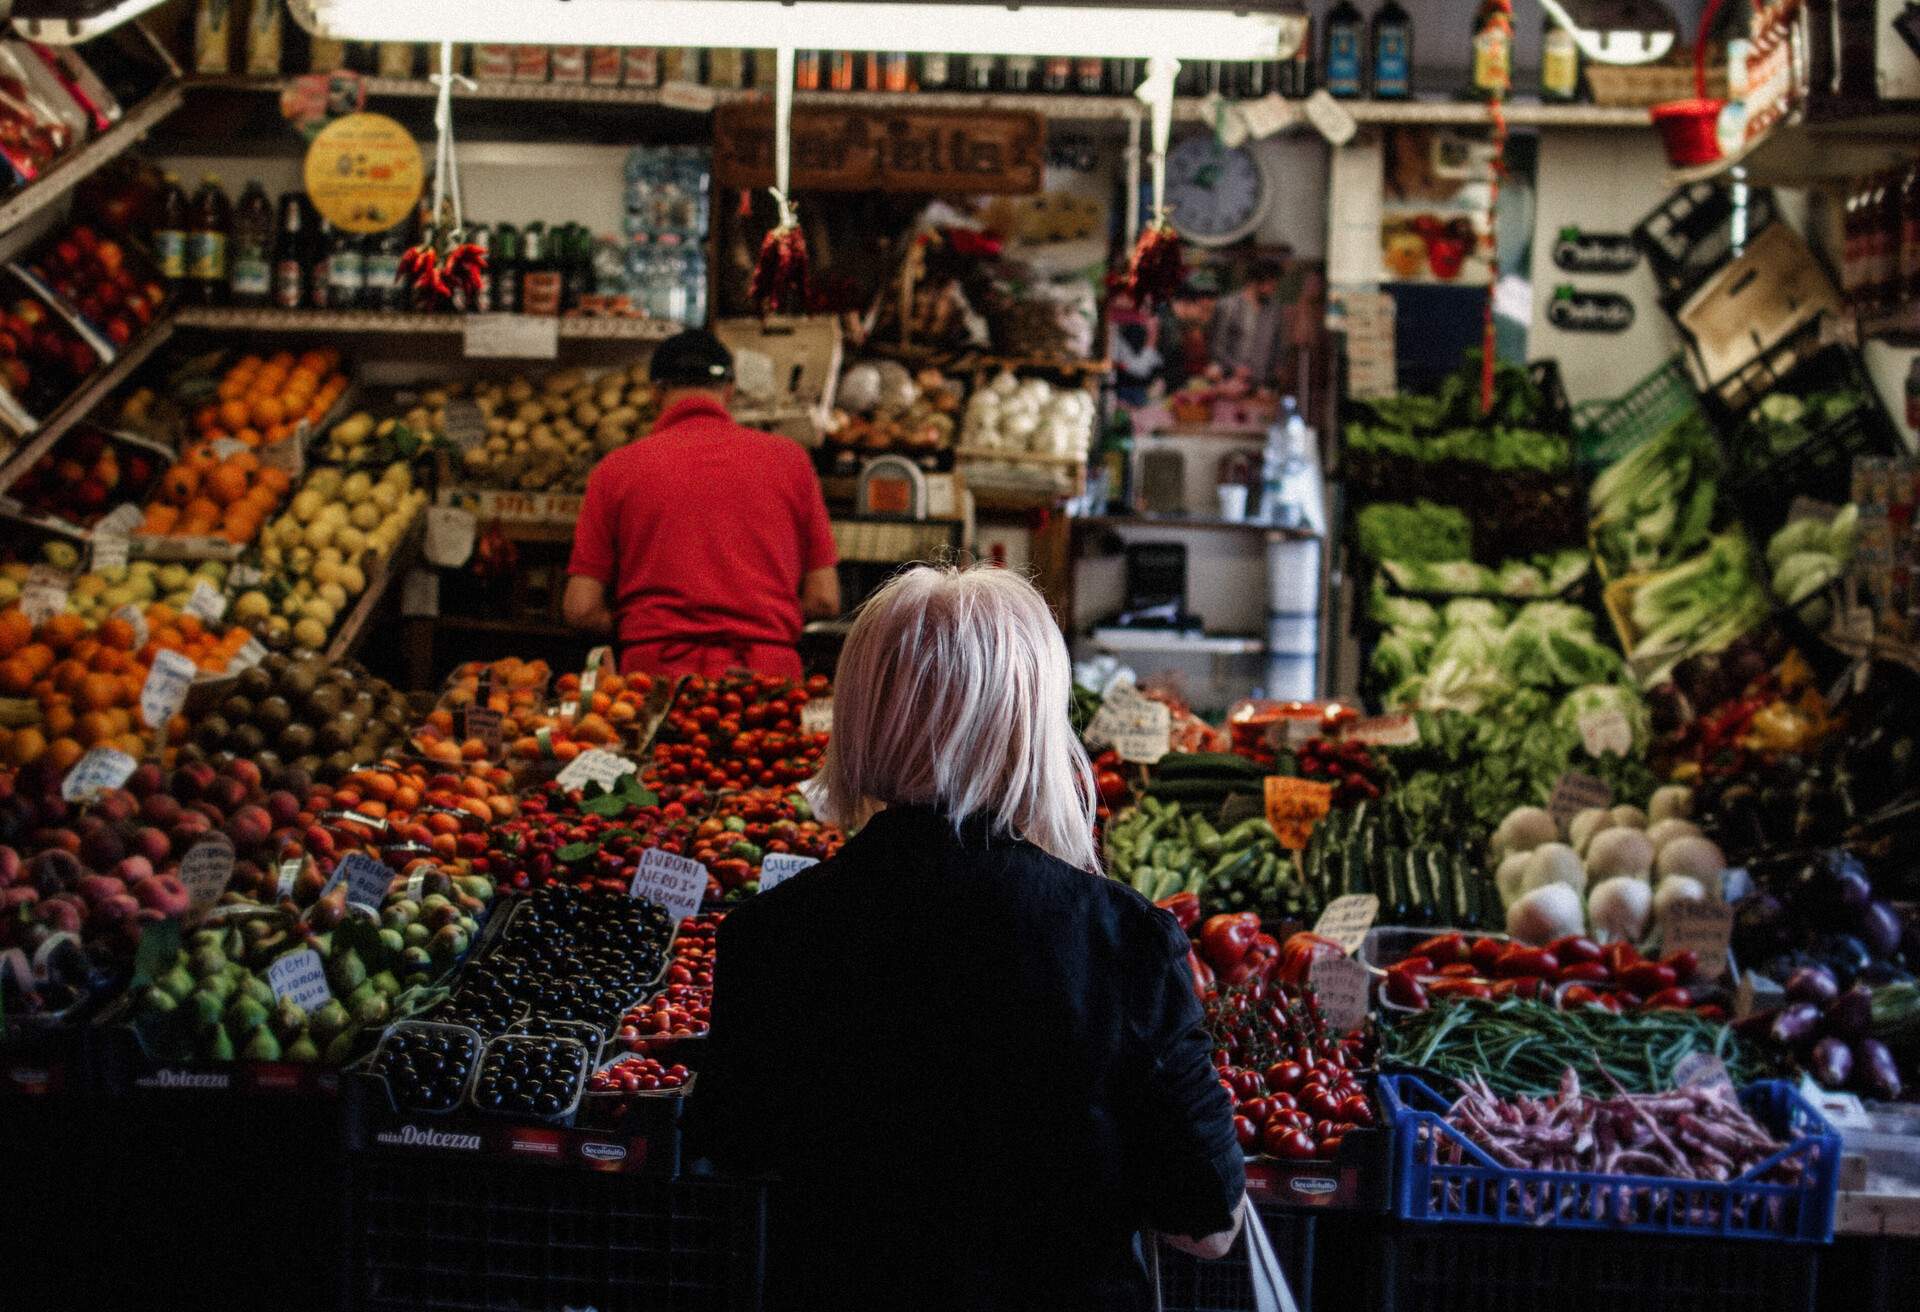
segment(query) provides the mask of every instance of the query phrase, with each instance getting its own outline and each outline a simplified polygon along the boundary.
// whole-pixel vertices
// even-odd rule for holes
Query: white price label
[[[128,559],[130,541],[125,536],[96,534],[91,541],[90,564],[93,570],[101,573],[124,568]]]
[[[465,565],[472,555],[477,527],[477,519],[472,513],[455,507],[435,506],[428,508],[424,546],[425,557],[431,563],[442,568],[456,568]]]
[[[256,587],[265,581],[266,576],[258,566],[242,563],[235,563],[230,567],[227,577],[227,582],[230,587],[242,589]]]
[[[69,771],[61,783],[62,797],[71,803],[88,800],[98,793],[118,788],[130,777],[137,765],[136,758],[114,749],[96,747],[87,752]]]
[[[118,538],[125,539],[131,537],[143,521],[143,515],[140,507],[132,503],[123,503],[95,524],[91,535],[97,544],[103,538]]]
[[[188,851],[181,861],[179,876],[189,893],[191,907],[196,912],[203,913],[215,903],[228,886],[234,869],[235,855],[233,844],[224,834],[214,834],[201,841]]]
[[[250,450],[248,444],[236,438],[225,437],[215,439],[210,445],[211,452],[217,460],[224,461]]]
[[[1335,899],[1327,905],[1314,927],[1313,933],[1340,944],[1345,952],[1352,953],[1358,949],[1378,915],[1379,898],[1372,894],[1350,894]]]
[[[1670,905],[1661,921],[1662,952],[1668,954],[1681,951],[1692,951],[1699,960],[1697,979],[1716,981],[1726,973],[1734,915],[1732,907],[1723,901],[1703,900],[1699,901],[1677,901]]]
[[[823,734],[831,732],[833,710],[833,700],[830,696],[809,700],[800,707],[800,728],[803,733],[814,734]]]
[[[295,882],[305,866],[306,859],[303,855],[282,861],[277,869],[276,900],[284,900],[291,896]]]
[[[227,603],[224,594],[204,578],[196,581],[184,609],[187,613],[195,616],[208,626],[218,624],[226,613]]]
[[[1138,711],[1127,713],[1111,734],[1112,747],[1125,761],[1148,764],[1157,763],[1169,750],[1171,727],[1171,711],[1165,704],[1149,701]]]
[[[71,575],[43,564],[32,568],[24,585],[19,602],[20,609],[36,626],[65,611],[67,607],[71,583]]]
[[[113,611],[113,618],[123,620],[132,628],[134,636],[133,650],[138,651],[146,647],[149,632],[144,613],[137,605],[127,604]]]
[[[760,891],[765,892],[790,878],[801,871],[819,863],[817,858],[791,853],[777,853],[767,853],[763,859],[759,879]]]
[[[468,398],[452,398],[445,404],[442,417],[442,430],[447,441],[463,452],[481,444],[486,438],[486,417],[476,402]]]
[[[303,418],[297,427],[294,435],[261,448],[260,456],[263,467],[280,469],[297,481],[304,472],[304,454],[305,444],[311,432],[311,422]]]
[[[348,902],[376,912],[380,909],[395,873],[389,867],[364,853],[354,852],[344,857],[335,869],[334,878],[345,878],[348,888]]]
[[[1370,976],[1366,967],[1349,956],[1320,956],[1311,961],[1308,982],[1315,994],[1317,1005],[1328,1026],[1337,1033],[1344,1033],[1364,1025],[1368,1013]]]
[[[181,652],[166,650],[157,654],[141,693],[140,708],[143,721],[151,728],[161,728],[181,709],[196,672],[195,663]]]
[[[227,668],[228,673],[236,673],[259,664],[266,657],[267,649],[256,637],[249,637],[230,659]]]
[[[1547,808],[1557,824],[1564,830],[1573,816],[1586,809],[1605,809],[1612,804],[1612,790],[1604,781],[1581,772],[1569,771],[1556,780],[1549,798]]]
[[[419,902],[425,895],[425,869],[416,869],[408,878],[405,888],[405,899],[410,901]]]
[[[470,358],[533,359],[554,359],[558,353],[557,317],[513,314],[470,314],[464,317],[464,354]]]
[[[1343,146],[1355,136],[1358,124],[1353,114],[1326,90],[1322,88],[1308,97],[1303,107],[1304,114],[1309,123],[1333,146]]]
[[[1579,716],[1578,727],[1587,754],[1596,758],[1610,754],[1625,757],[1632,751],[1633,739],[1631,727],[1623,711],[1615,707],[1587,713]]]
[[[599,749],[591,749],[582,753],[559,772],[555,781],[564,789],[582,788],[589,782],[594,782],[609,790],[626,774],[638,772],[637,764],[610,752]]]
[[[324,964],[318,952],[309,947],[286,954],[271,963],[267,972],[268,983],[278,1001],[292,1001],[310,1014],[333,1000],[325,975]]]
[[[700,113],[712,112],[717,103],[717,94],[713,88],[685,80],[676,79],[664,82],[660,88],[660,104],[665,107],[685,111]]]
[[[1413,746],[1420,742],[1418,720],[1406,712],[1358,719],[1349,725],[1344,734],[1346,740],[1369,746]]]
[[[698,861],[653,847],[642,851],[630,889],[630,896],[650,901],[664,908],[676,922],[697,914],[705,895],[709,877],[706,868]]]
[[[1273,136],[1292,127],[1299,119],[1300,115],[1293,102],[1276,94],[1271,94],[1261,99],[1242,102],[1237,108],[1248,137],[1258,140]]]

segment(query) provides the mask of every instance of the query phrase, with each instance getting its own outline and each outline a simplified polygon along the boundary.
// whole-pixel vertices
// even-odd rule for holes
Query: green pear
[[[284,1041],[289,1041],[304,1032],[308,1024],[308,1016],[305,1010],[290,999],[281,1001],[275,1009],[272,1018],[272,1025],[276,1034]]]
[[[206,1059],[216,1062],[230,1062],[235,1060],[235,1046],[225,1030],[215,1025],[210,1031],[203,1043],[202,1052]]]
[[[182,965],[177,965],[156,982],[158,987],[171,996],[175,1002],[182,1002],[194,991],[195,983],[194,975]]]
[[[391,970],[383,970],[370,977],[369,981],[379,993],[390,998],[399,992],[400,988],[399,980]]]
[[[394,928],[382,928],[379,932],[379,939],[383,951],[390,956],[399,954],[406,946],[401,930]]]
[[[256,975],[248,974],[241,984],[241,992],[264,1007],[272,1008],[276,1001],[271,987],[264,978]]]
[[[430,941],[432,932],[423,924],[416,920],[406,925],[402,933],[403,941],[407,947],[422,947]]]
[[[355,1022],[362,1026],[378,1026],[386,1023],[390,1015],[390,1006],[386,997],[377,993],[366,997],[350,1010]]]
[[[342,1031],[330,1040],[323,1050],[322,1059],[323,1063],[330,1066],[344,1065],[352,1056],[360,1030],[355,1026]]]
[[[193,975],[203,980],[223,972],[228,964],[227,958],[218,946],[209,945],[195,949],[190,958],[189,965]]]
[[[223,998],[209,991],[201,990],[190,995],[191,1009],[197,1032],[219,1026],[223,1017],[225,1006]]]
[[[139,1010],[144,1013],[152,1015],[168,1014],[176,1010],[179,1005],[173,995],[163,988],[151,985],[140,993]]]
[[[313,1039],[308,1033],[302,1033],[287,1046],[283,1055],[286,1061],[307,1064],[317,1063],[320,1058],[320,1052]]]
[[[269,1028],[263,1026],[254,1032],[241,1054],[247,1061],[272,1062],[282,1060],[282,1045]]]
[[[268,1016],[267,1008],[251,997],[242,995],[233,1000],[226,1010],[225,1026],[236,1035],[243,1036],[250,1034],[264,1024]]]
[[[197,988],[198,992],[212,995],[223,1006],[236,993],[236,985],[231,976],[221,972],[202,979]]]
[[[349,948],[331,960],[328,970],[328,978],[336,994],[352,994],[367,978],[366,968],[357,952]]]

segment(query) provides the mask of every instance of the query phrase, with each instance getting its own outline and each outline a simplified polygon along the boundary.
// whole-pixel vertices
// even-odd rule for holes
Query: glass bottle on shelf
[[[1041,87],[1043,91],[1049,94],[1066,94],[1071,88],[1073,80],[1073,60],[1069,55],[1047,56],[1043,64]]]
[[[500,313],[518,313],[521,307],[520,288],[521,269],[519,232],[511,223],[501,222],[494,229],[488,279],[492,309]]]
[[[1579,87],[1579,50],[1573,35],[1559,24],[1550,22],[1544,37],[1541,70],[1541,98],[1547,102],[1568,103],[1577,99]]]
[[[1371,94],[1377,99],[1397,100],[1410,98],[1413,49],[1412,21],[1407,11],[1395,0],[1389,1],[1373,15],[1371,30],[1372,63]]]
[[[827,80],[829,89],[838,92],[851,91],[857,89],[859,66],[857,53],[852,51],[836,50],[829,52],[827,58]]]
[[[272,279],[271,258],[274,239],[274,210],[262,186],[257,180],[250,180],[243,189],[233,217],[229,265],[229,296],[232,304],[253,307],[265,306],[269,301]]]
[[[1363,52],[1366,21],[1351,0],[1339,0],[1324,19],[1324,84],[1330,95],[1345,99],[1357,99],[1365,93],[1365,60]]]
[[[965,79],[966,89],[973,92],[989,92],[995,90],[998,80],[998,62],[996,56],[975,54],[966,56],[965,67]]]
[[[816,91],[822,88],[822,51],[809,49],[796,51],[794,62],[794,81],[795,89],[801,91]]]
[[[955,58],[945,53],[926,53],[919,56],[918,84],[921,89],[931,91],[946,90],[952,85],[955,72]]]
[[[368,309],[395,311],[410,309],[411,291],[400,284],[400,259],[406,244],[407,225],[399,224],[367,237],[364,247],[363,261],[364,265],[362,303]]]
[[[1010,93],[1026,93],[1034,91],[1039,62],[1036,56],[1017,55],[1006,58],[1003,73],[1004,90]]]
[[[1512,35],[1510,22],[1501,16],[1499,8],[1490,0],[1482,0],[1475,18],[1468,92],[1473,98],[1492,99],[1496,96],[1504,97],[1511,88]]]
[[[220,304],[226,297],[228,265],[228,240],[231,224],[231,207],[218,177],[210,174],[204,178],[191,207],[186,247],[187,265],[187,301],[204,305]]]
[[[1081,95],[1096,96],[1106,94],[1106,60],[1096,57],[1083,57],[1075,60],[1074,81],[1074,90]]]
[[[304,198],[300,192],[287,192],[280,197],[278,217],[276,222],[271,281],[271,299],[275,306],[285,309],[299,308],[306,300],[307,265],[309,258],[309,230],[306,222]]]
[[[152,237],[156,264],[170,294],[177,299],[184,298],[188,284],[187,265],[188,232],[190,225],[190,204],[177,176],[170,172],[163,175],[163,186],[158,202]]]
[[[1315,41],[1311,16],[1306,18],[1300,43],[1280,69],[1281,94],[1293,98],[1303,98],[1310,95],[1315,88],[1314,63]]]
[[[305,272],[304,287],[306,303],[315,308],[324,309],[333,308],[331,273],[332,254],[335,234],[331,224],[323,218],[318,218],[310,241]]]
[[[337,228],[333,231],[328,266],[328,286],[329,304],[333,309],[348,310],[362,308],[366,285],[364,244],[357,234]]]

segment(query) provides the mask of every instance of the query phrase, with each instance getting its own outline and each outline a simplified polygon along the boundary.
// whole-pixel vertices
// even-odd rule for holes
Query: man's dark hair
[[[1250,266],[1247,279],[1251,284],[1266,281],[1276,281],[1283,276],[1283,267],[1279,260],[1264,256],[1255,259]]]
[[[692,329],[680,333],[662,342],[654,351],[649,363],[649,378],[662,387],[723,387],[733,380],[733,358],[725,345],[712,333],[701,329]]]

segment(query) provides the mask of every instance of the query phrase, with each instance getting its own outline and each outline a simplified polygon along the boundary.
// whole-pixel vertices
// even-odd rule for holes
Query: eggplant
[[[1838,850],[1827,854],[1824,863],[1838,901],[1849,911],[1857,915],[1865,910],[1872,900],[1872,886],[1862,863],[1850,852]]]
[[[1915,977],[1911,971],[1890,961],[1883,960],[1874,962],[1861,972],[1856,982],[1866,984],[1877,988],[1890,984],[1909,982]]]
[[[1793,973],[1785,984],[1785,995],[1790,1002],[1809,1002],[1824,1007],[1832,1003],[1840,994],[1839,983],[1830,970],[1824,966],[1816,965],[1799,968]]]
[[[1774,954],[1788,944],[1788,926],[1785,903],[1764,889],[1736,903],[1733,941],[1743,959],[1760,959]]]
[[[1875,1038],[1863,1038],[1853,1045],[1853,1060],[1860,1086],[1870,1096],[1881,1101],[1897,1101],[1901,1095],[1902,1084],[1893,1055],[1885,1043]]]
[[[1797,1050],[1804,1048],[1813,1042],[1820,1029],[1822,1013],[1818,1005],[1808,1002],[1791,1003],[1779,1011],[1768,1030],[1768,1037],[1777,1046]]]
[[[1872,899],[1861,912],[1856,932],[1876,958],[1891,958],[1899,952],[1902,940],[1903,926],[1901,918],[1887,902]]]
[[[1873,956],[1859,939],[1850,934],[1834,933],[1819,936],[1811,946],[1814,955],[1831,969],[1843,988],[1850,987],[1860,973],[1872,964]]]
[[[1867,1035],[1872,1019],[1872,991],[1868,986],[1857,984],[1841,994],[1825,1011],[1824,1026],[1828,1033],[1849,1040],[1858,1039]]]
[[[1845,1040],[1834,1036],[1823,1038],[1815,1045],[1810,1064],[1811,1071],[1816,1081],[1824,1088],[1838,1090],[1846,1087],[1854,1071],[1854,1053]]]

